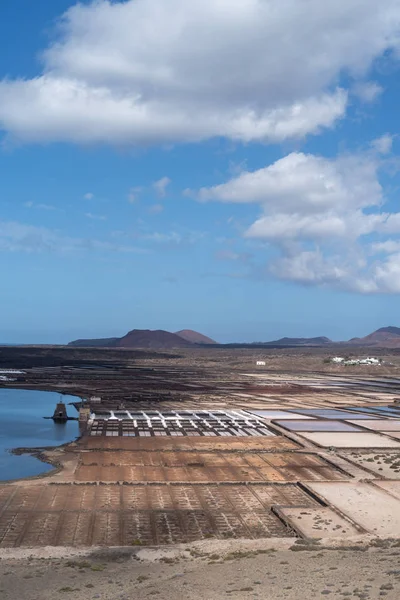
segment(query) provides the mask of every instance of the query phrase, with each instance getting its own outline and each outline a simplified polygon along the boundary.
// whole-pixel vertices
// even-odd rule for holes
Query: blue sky
[[[278,337],[326,335],[337,340],[366,334],[382,325],[397,325],[400,288],[399,131],[400,6],[398,0],[327,0],[191,0],[137,0],[92,2],[5,0],[0,4],[0,200],[0,343],[63,343],[75,338],[122,335],[132,328],[196,329],[222,342],[271,340]]]

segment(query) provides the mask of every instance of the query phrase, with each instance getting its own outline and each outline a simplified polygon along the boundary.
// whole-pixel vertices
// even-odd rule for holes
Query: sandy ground
[[[398,542],[372,544],[372,548],[358,542],[340,548],[312,546],[290,540],[263,540],[249,542],[243,541],[232,542],[198,543],[191,546],[167,549],[106,549],[90,553],[66,552],[61,548],[33,550],[28,550],[2,551],[0,563],[0,597],[5,600],[50,600],[66,598],[73,600],[126,600],[156,598],[163,600],[219,600],[223,598],[306,600],[313,598],[376,600],[382,598],[397,600],[400,596],[400,548]]]

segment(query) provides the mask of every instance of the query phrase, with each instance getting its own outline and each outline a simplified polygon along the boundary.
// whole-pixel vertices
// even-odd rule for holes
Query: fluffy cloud
[[[157,194],[161,198],[166,196],[166,191],[168,186],[171,182],[172,181],[166,176],[153,183],[153,187]]]
[[[375,59],[398,48],[400,9],[399,0],[338,0],[334,2],[283,0],[129,0],[123,2],[98,0],[88,4],[77,4],[66,12],[60,22],[57,39],[43,54],[43,72],[33,79],[4,80],[0,84],[0,127],[15,139],[28,142],[59,140],[80,143],[140,144],[197,141],[217,136],[244,141],[280,141],[290,138],[298,138],[333,125],[346,112],[347,92],[336,86],[342,74],[356,82],[364,100],[372,101],[379,93],[378,87],[366,79],[370,67]]]
[[[253,172],[246,171],[224,184],[208,188],[202,188],[199,193],[199,199],[204,200],[214,199],[225,202],[249,202],[261,203],[277,210],[295,212],[298,208],[303,213],[316,214],[330,209],[351,208],[356,209],[364,206],[379,205],[382,200],[382,189],[376,177],[376,163],[368,158],[350,156],[333,161],[317,156],[301,153],[292,153],[266,167]]]
[[[374,140],[373,141],[371,145],[377,152],[384,155],[390,153],[392,149],[393,141],[393,136],[387,133]]]
[[[202,202],[212,200],[227,203],[253,203],[259,205],[262,214],[244,231],[244,238],[258,240],[273,246],[278,252],[278,257],[269,264],[269,269],[276,277],[306,284],[335,286],[363,293],[383,292],[388,293],[400,293],[400,284],[395,275],[400,267],[400,241],[388,239],[388,235],[400,235],[400,213],[391,213],[384,210],[385,198],[378,176],[380,162],[372,154],[350,155],[330,159],[304,153],[292,153],[266,167],[253,172],[245,171],[223,184],[199,190],[195,196]],[[387,254],[385,259],[376,259],[376,254]],[[372,234],[378,241],[371,243],[368,238]]]
[[[372,103],[376,101],[382,93],[383,89],[380,85],[375,82],[358,82],[353,88],[353,93],[361,100],[365,103]]]

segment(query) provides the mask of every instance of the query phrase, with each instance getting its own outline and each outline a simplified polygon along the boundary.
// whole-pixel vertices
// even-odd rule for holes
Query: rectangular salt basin
[[[280,507],[279,511],[294,529],[298,531],[303,537],[310,538],[314,538],[351,537],[359,534],[360,532],[354,525],[338,514],[331,507],[314,507],[310,508],[298,507]]]
[[[278,410],[256,410],[248,409],[248,413],[262,417],[269,420],[276,419],[312,419],[313,417],[300,414],[297,413]]]
[[[310,416],[319,418],[334,419],[347,419],[351,418],[360,419],[370,419],[375,417],[365,414],[359,414],[348,412],[342,410],[330,409],[299,409],[299,413]]]
[[[400,501],[382,490],[370,484],[358,482],[348,482],[337,481],[333,482],[311,482],[307,485],[314,491],[355,522],[371,533],[379,536],[394,537],[400,536]]]
[[[359,432],[363,431],[360,428],[341,421],[329,420],[312,420],[308,421],[288,420],[283,421],[275,421],[275,423],[291,431],[296,431],[300,432],[304,431],[309,432]]]
[[[371,406],[367,407],[348,407],[349,409],[354,411],[354,418],[357,419],[365,418],[364,414],[372,416],[375,418],[383,418],[400,417],[400,411],[386,406]]]
[[[364,421],[354,420],[348,421],[355,425],[359,425],[371,430],[375,431],[392,432],[400,432],[400,420],[394,420],[396,419],[388,420],[383,420],[378,419],[366,422]]]
[[[363,432],[349,433],[317,432],[306,432],[299,434],[303,437],[312,442],[324,447],[349,448],[400,448],[400,443],[386,436],[375,433]]]

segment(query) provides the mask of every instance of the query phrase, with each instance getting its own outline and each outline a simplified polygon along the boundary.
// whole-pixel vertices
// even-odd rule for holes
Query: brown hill
[[[176,335],[189,342],[195,344],[216,344],[216,341],[200,333],[192,330],[182,330],[175,333]]]
[[[142,348],[161,349],[185,347],[189,347],[193,344],[175,334],[162,330],[132,330],[116,342],[115,347],[124,348]]]
[[[387,327],[381,328],[370,334],[362,338],[354,338],[349,341],[349,344],[357,346],[372,346],[377,347],[400,348],[400,328],[391,326]]]

